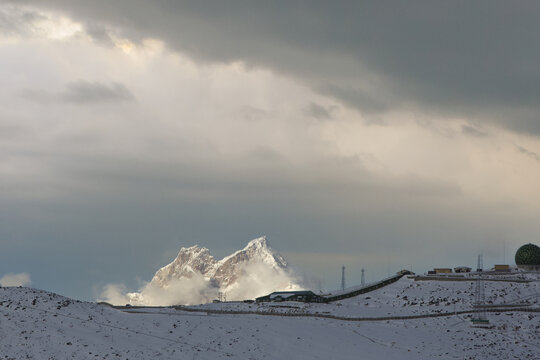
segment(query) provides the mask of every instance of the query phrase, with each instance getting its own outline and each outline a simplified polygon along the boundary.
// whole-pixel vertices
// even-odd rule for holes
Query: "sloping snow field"
[[[224,303],[190,307],[185,311],[172,308],[147,308],[117,309],[101,304],[76,301],[44,291],[26,288],[0,288],[0,359],[213,359],[226,358],[251,359],[540,359],[540,308],[539,304],[540,284],[538,280],[527,283],[499,282],[486,282],[486,299],[494,304],[528,302],[527,311],[511,311],[489,312],[487,316],[493,328],[472,328],[470,322],[471,313],[431,318],[367,321],[369,317],[401,316],[470,310],[474,297],[474,282],[420,281],[403,278],[397,282],[372,292],[331,304],[308,304],[289,302],[266,304]],[[227,311],[272,313],[271,315],[218,313]],[[349,318],[349,320],[315,317],[332,315]],[[300,314],[305,316],[284,316],[279,314],[291,315]],[[350,321],[361,317],[364,321]]]

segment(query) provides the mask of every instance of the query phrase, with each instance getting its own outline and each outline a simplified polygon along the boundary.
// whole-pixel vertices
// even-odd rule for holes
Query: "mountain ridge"
[[[270,247],[266,236],[261,236],[250,241],[244,248],[218,260],[211,254],[209,249],[196,245],[188,247],[182,247],[173,261],[157,270],[152,279],[141,292],[128,294],[130,303],[134,305],[146,303],[150,289],[154,293],[179,292],[179,287],[190,288],[189,291],[201,293],[205,301],[210,301],[209,295],[215,297],[219,293],[226,294],[229,300],[239,300],[256,297],[277,290],[292,290],[302,288],[289,268],[285,259]]]

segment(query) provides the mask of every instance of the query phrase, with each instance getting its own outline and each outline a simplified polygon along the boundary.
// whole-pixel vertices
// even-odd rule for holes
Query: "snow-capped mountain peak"
[[[268,245],[266,236],[263,236],[252,240],[241,250],[237,252],[230,256],[231,257],[239,256],[239,254],[245,254],[247,258],[252,260],[256,259],[260,260],[269,265],[275,268],[286,268],[288,265],[284,259],[271,248]],[[224,261],[228,258],[226,258],[221,261]]]
[[[260,248],[264,248],[268,247],[267,238],[266,236],[261,236],[263,237],[256,238],[250,241],[243,250],[254,247]]]
[[[190,278],[197,274],[205,275],[207,273],[212,271],[216,261],[207,248],[195,245],[188,248],[182,247],[174,261],[157,271],[152,280],[152,283],[161,287],[166,287],[171,280],[182,278]]]
[[[290,289],[299,287],[289,272],[287,262],[269,247],[266,235],[252,240],[242,249],[218,261],[212,256],[207,248],[196,245],[187,248],[183,247],[173,261],[157,271],[149,285],[164,290],[178,286],[178,281],[195,280],[204,280],[210,288],[223,292],[237,292],[249,282],[249,288],[260,288],[253,296],[260,295],[269,291]],[[141,298],[136,292],[131,294],[134,301]]]
[[[278,272],[286,270],[287,264],[283,258],[269,247],[267,242],[266,235],[250,241],[244,248],[224,258],[218,262],[213,278],[220,286],[226,288],[231,286],[237,281],[239,277],[245,274],[247,267],[253,267],[257,266]]]

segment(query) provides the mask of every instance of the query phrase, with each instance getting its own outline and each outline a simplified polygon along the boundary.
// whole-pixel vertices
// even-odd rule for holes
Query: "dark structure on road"
[[[256,303],[265,302],[274,302],[289,301],[308,302],[323,303],[327,302],[327,299],[312,292],[313,291],[303,290],[301,291],[284,291],[274,292],[268,295],[256,298]]]
[[[455,267],[454,270],[455,273],[467,273],[471,272],[472,268],[464,266],[457,266],[459,267]]]

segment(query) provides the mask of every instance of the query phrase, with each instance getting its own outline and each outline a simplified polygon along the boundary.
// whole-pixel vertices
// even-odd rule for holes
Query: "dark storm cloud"
[[[35,11],[27,9],[21,9],[14,6],[4,7],[0,8],[0,34],[15,35],[21,35],[29,34],[31,31],[33,23],[38,20],[45,20],[44,16]]]
[[[104,45],[109,46],[113,46],[114,44],[109,31],[106,27],[100,25],[95,23],[90,23],[85,26],[85,30],[88,35],[95,41]]]
[[[365,89],[358,87],[354,87],[336,83],[328,82],[324,84],[315,86],[315,90],[322,94],[332,96],[337,98],[351,107],[356,108],[367,114],[379,114],[391,109],[393,107],[397,107],[401,106],[401,100],[396,99],[394,95],[387,94],[383,94],[376,90],[372,89]]]
[[[240,60],[250,65],[264,66],[298,77],[315,89],[334,96],[364,111],[386,111],[402,107],[427,109],[442,114],[472,116],[498,122],[515,130],[540,134],[539,118],[540,108],[540,44],[537,40],[540,32],[540,2],[520,2],[519,6],[509,1],[445,2],[418,1],[400,2],[340,2],[314,1],[309,3],[297,1],[251,2],[238,0],[219,3],[204,1],[163,1],[121,0],[116,1],[50,0],[46,5],[36,1],[26,1],[37,6],[46,6],[68,12],[85,23],[106,23],[122,27],[131,38],[157,37],[165,40],[170,46],[202,60],[222,62]],[[533,114],[533,120],[522,111]]]
[[[462,125],[461,130],[463,134],[475,137],[483,137],[487,136],[487,133],[477,128],[470,125]]]
[[[80,80],[66,84],[66,89],[62,92],[54,93],[43,90],[25,89],[18,94],[24,99],[40,103],[55,102],[62,102],[80,104],[86,104],[116,102],[134,101],[135,97],[127,87],[120,83],[114,82],[110,84],[105,84],[97,82],[91,82]]]
[[[262,109],[252,106],[244,106],[240,111],[240,116],[245,120],[249,122],[255,122],[260,121],[271,118],[272,117],[272,113],[266,110]]]
[[[22,98],[26,100],[38,103],[46,103],[54,101],[58,99],[57,95],[44,90],[32,89],[24,89],[17,94]]]
[[[329,120],[333,119],[333,117],[332,112],[336,110],[336,106],[326,107],[325,107],[313,102],[311,102],[308,107],[304,111],[306,115],[315,119],[324,121],[325,120]]]
[[[521,146],[517,145],[516,146],[517,148],[520,153],[524,154],[533,159],[540,162],[540,155]]]
[[[59,95],[63,101],[75,103],[93,103],[104,102],[127,101],[132,101],[135,99],[133,95],[123,84],[115,83],[108,85],[97,82],[90,82],[79,80],[79,81],[68,84],[65,92]]]

